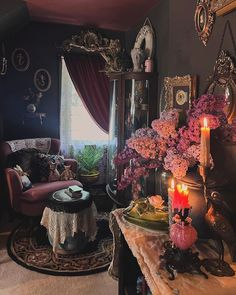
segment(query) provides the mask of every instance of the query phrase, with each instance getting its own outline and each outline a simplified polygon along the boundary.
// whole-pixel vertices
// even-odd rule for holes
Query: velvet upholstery
[[[6,168],[4,169],[10,202],[10,204],[13,210],[24,215],[31,216],[41,216],[45,207],[45,203],[47,199],[51,194],[57,190],[65,188],[72,185],[76,185],[83,186],[79,181],[75,180],[48,182],[33,183],[33,187],[27,190],[28,191],[23,191],[23,187],[20,176],[18,174],[14,169],[10,168]],[[6,164],[6,158],[11,152],[9,145],[5,142],[0,145],[1,152],[1,162]],[[58,154],[60,150],[60,141],[57,139],[52,139],[50,148],[49,153],[54,154]],[[71,170],[76,174],[77,168],[77,161],[73,159],[65,159],[65,165],[71,165]]]

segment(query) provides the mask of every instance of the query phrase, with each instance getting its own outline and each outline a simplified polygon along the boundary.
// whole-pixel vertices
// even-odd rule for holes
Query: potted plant
[[[100,148],[95,145],[86,145],[82,150],[77,153],[76,157],[79,164],[79,178],[81,182],[88,183],[93,183],[97,181],[99,177],[99,170],[98,165],[102,158],[104,153],[103,148]]]

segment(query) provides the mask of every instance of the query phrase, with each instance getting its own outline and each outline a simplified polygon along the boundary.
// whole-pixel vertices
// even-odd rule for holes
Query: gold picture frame
[[[236,0],[212,0],[212,9],[216,14],[218,16],[224,15],[230,12],[235,9],[236,9]]]
[[[160,104],[160,112],[174,108],[180,111],[184,111],[188,110],[191,106],[191,103],[192,99],[196,97],[197,76],[195,75],[188,75],[184,76],[166,77],[165,76],[161,95]]]
[[[206,45],[212,32],[213,26],[215,19],[215,14],[212,8],[211,4],[211,0],[198,0],[197,5],[195,11],[194,21],[195,23],[195,28],[197,32],[199,38],[203,43],[206,47]]]

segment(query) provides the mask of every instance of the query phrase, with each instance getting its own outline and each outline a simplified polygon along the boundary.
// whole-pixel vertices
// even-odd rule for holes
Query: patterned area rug
[[[108,219],[101,219],[97,221],[98,229],[98,233],[95,241],[89,242],[84,250],[78,254],[55,255],[42,227],[35,228],[31,229],[25,224],[20,225],[13,231],[9,237],[7,247],[9,256],[17,263],[31,270],[52,275],[67,276],[86,275],[104,271],[108,268],[112,258],[112,235],[109,229]]]

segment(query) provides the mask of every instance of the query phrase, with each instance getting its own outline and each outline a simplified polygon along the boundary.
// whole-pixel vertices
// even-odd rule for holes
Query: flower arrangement
[[[118,184],[118,189],[121,190],[132,184],[136,187],[133,196],[134,199],[138,199],[141,188],[138,181],[140,177],[148,175],[149,169],[162,167],[172,173],[175,178],[181,178],[185,176],[189,168],[198,164],[200,159],[200,130],[202,123],[203,117],[207,117],[209,126],[213,131],[214,135],[220,140],[224,142],[231,142],[236,143],[236,120],[233,120],[232,124],[228,123],[224,109],[226,105],[226,98],[222,95],[214,95],[206,94],[193,101],[191,108],[187,113],[186,123],[181,126],[179,120],[179,115],[178,111],[174,109],[162,112],[159,119],[154,120],[151,124],[151,128],[144,128],[138,129],[130,139],[128,139],[124,148],[117,156],[114,161],[116,165],[127,164],[123,174]],[[211,162],[213,167],[213,158]]]

